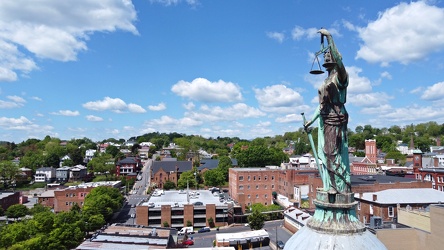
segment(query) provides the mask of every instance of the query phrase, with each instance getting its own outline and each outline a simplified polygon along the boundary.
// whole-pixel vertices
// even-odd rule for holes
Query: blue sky
[[[84,0],[68,1],[42,0],[30,2],[26,0],[0,1],[0,140],[20,142],[29,138],[43,139],[46,135],[66,139],[87,137],[95,141],[111,138],[124,139],[150,132],[174,132],[212,137],[239,137],[243,139],[279,135],[299,129],[302,123],[301,111],[310,117],[317,105],[317,89],[327,75],[309,75],[314,54],[320,47],[320,36],[316,31],[323,26],[330,31],[341,54],[350,77],[346,107],[350,115],[349,128],[368,124],[379,128],[397,125],[402,126],[432,121],[444,124],[444,109],[441,103],[444,95],[444,27],[444,2],[437,1],[337,1],[334,5],[327,1],[259,1],[137,0]]]

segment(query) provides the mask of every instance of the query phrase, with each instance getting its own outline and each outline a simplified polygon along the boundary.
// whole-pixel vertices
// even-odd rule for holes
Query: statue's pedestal
[[[354,199],[354,193],[338,194],[329,194],[328,192],[318,189],[316,199],[314,202],[316,209],[314,215],[307,224],[294,234],[285,244],[284,250],[341,250],[359,249],[360,250],[376,250],[374,249],[388,250],[375,235],[365,228],[365,225],[358,220],[355,208],[357,203]]]
[[[316,199],[314,203],[316,207],[315,213],[311,220],[307,224],[307,226],[317,231],[339,234],[347,234],[363,232],[366,230],[364,224],[360,222],[356,215],[356,209],[357,201],[354,200],[354,193],[338,194],[331,194],[325,191],[317,190]]]

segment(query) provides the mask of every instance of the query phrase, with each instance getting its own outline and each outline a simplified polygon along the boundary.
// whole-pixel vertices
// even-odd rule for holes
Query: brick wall
[[[137,206],[136,209],[136,224],[138,225],[149,226],[148,223],[148,216],[149,210],[148,206]]]

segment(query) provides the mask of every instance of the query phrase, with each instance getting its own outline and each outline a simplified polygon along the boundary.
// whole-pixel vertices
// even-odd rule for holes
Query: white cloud
[[[149,110],[154,111],[161,111],[166,109],[166,107],[165,103],[162,102],[157,105],[149,105],[148,108]]]
[[[444,82],[440,82],[428,87],[427,88],[421,96],[421,99],[428,100],[436,100],[444,98]]]
[[[204,78],[196,78],[191,82],[187,82],[182,80],[172,86],[171,90],[176,94],[180,96],[190,98],[190,99],[205,102],[233,102],[242,100],[242,95],[240,91],[240,87],[235,84],[231,82],[225,82],[221,80],[215,82],[211,82]]]
[[[29,133],[39,133],[46,135],[52,134],[51,130],[54,128],[51,126],[40,126],[36,124],[33,123],[25,117],[24,116],[20,116],[19,118],[0,117],[0,127],[1,127],[6,130],[16,130],[23,131]],[[34,136],[34,138],[41,138],[41,136]]]
[[[399,62],[404,64],[423,59],[430,53],[444,49],[444,30],[439,24],[444,23],[444,10],[435,6],[428,5],[426,1],[416,1],[418,2],[402,3],[381,13],[376,21],[369,23],[366,27],[358,29],[359,35],[363,42],[360,49],[357,53],[356,58],[360,58],[372,63],[380,63],[384,66],[392,62]]]
[[[285,38],[285,34],[281,32],[267,32],[266,34],[268,37],[277,41],[280,43],[282,43]]]
[[[192,102],[188,102],[188,103],[181,105],[187,110],[191,110],[195,108],[195,104]]]
[[[268,112],[287,113],[294,112],[294,108],[299,106],[303,104],[303,97],[297,92],[292,89],[286,87],[285,85],[280,84],[270,86],[260,89],[254,89],[256,99],[257,99],[261,109]]]
[[[54,115],[69,116],[76,116],[80,115],[79,111],[64,110],[60,110],[56,112],[51,112],[50,114]]]
[[[21,97],[17,96],[7,96],[7,98],[17,103],[26,103],[26,100]]]
[[[295,26],[291,32],[293,41],[294,40],[300,40],[305,37],[307,39],[320,38],[320,34],[318,32],[319,28],[309,28],[305,29],[299,26]],[[340,34],[337,30],[336,28],[328,28],[328,32],[329,31],[331,35],[336,36],[340,36]]]
[[[233,105],[229,107],[224,108],[219,106],[212,106],[202,105],[198,111],[190,112],[185,113],[185,116],[190,118],[196,120],[207,122],[226,121],[232,121],[241,119],[252,118],[256,118],[260,117],[265,116],[265,113],[256,108],[247,105],[243,103],[239,103]]]
[[[38,68],[32,56],[60,61],[72,61],[77,60],[77,53],[87,50],[86,42],[94,32],[113,32],[117,30],[123,30],[138,34],[133,22],[137,19],[134,6],[130,0],[106,0],[102,1],[88,0],[78,0],[73,4],[68,4],[63,1],[42,0],[36,5],[29,5],[27,0],[16,0],[14,1],[0,1],[0,44],[0,81],[17,81],[16,71],[27,73]],[[21,52],[18,48],[23,49]]]
[[[31,99],[38,101],[42,101],[43,100],[39,97],[31,97]]]
[[[444,111],[443,107],[439,108],[428,106],[424,107],[422,106],[415,105],[396,109],[392,109],[391,111],[378,116],[380,119],[384,119],[389,121],[393,124],[402,123],[421,122],[428,121],[440,121],[444,115]]]
[[[372,88],[370,80],[366,77],[360,76],[360,73],[362,73],[362,69],[354,66],[350,66],[352,67],[346,67],[347,71],[349,75],[349,80],[348,93],[366,93],[372,91]]]
[[[144,113],[147,111],[139,105],[131,103],[129,103],[128,106],[128,111],[134,113]]]
[[[191,6],[195,6],[200,4],[201,3],[197,0],[150,0],[151,3],[157,3],[166,6],[174,6],[179,4],[183,2]]]
[[[101,117],[96,116],[92,115],[87,115],[85,118],[89,121],[95,122],[99,122],[103,121],[103,118]]]
[[[275,121],[279,123],[295,123],[299,122],[301,125],[302,127],[302,115],[298,114],[289,114],[284,116],[276,118]]]
[[[100,111],[111,110],[112,112],[119,113],[127,112],[128,111],[134,113],[143,113],[147,111],[144,109],[139,105],[130,103],[131,104],[126,104],[124,101],[119,98],[115,98],[105,97],[103,100],[88,102],[82,105],[85,108],[91,110]]]
[[[393,97],[388,95],[388,94],[381,92],[375,92],[371,93],[363,93],[352,95],[352,94],[348,96],[348,102],[361,107],[379,107],[379,106],[387,104],[389,100],[393,99]]]

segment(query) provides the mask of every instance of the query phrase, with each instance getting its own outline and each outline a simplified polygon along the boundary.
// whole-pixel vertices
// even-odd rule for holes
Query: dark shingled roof
[[[178,168],[178,172],[180,173],[192,170],[192,162],[190,161],[154,161],[152,167],[153,174],[157,173],[160,169],[162,169],[167,172],[174,171],[176,171],[176,168]]]
[[[206,169],[211,170],[217,168],[217,167],[219,163],[219,159],[202,159],[200,162],[201,165],[198,168],[199,172],[200,171],[206,168]],[[232,167],[234,167],[238,165],[237,160],[238,159],[231,159],[232,163]]]
[[[413,182],[418,181],[415,179],[395,176],[379,175],[351,175],[351,185],[354,186],[365,184],[371,184],[375,182],[382,183],[386,183],[405,182]]]

